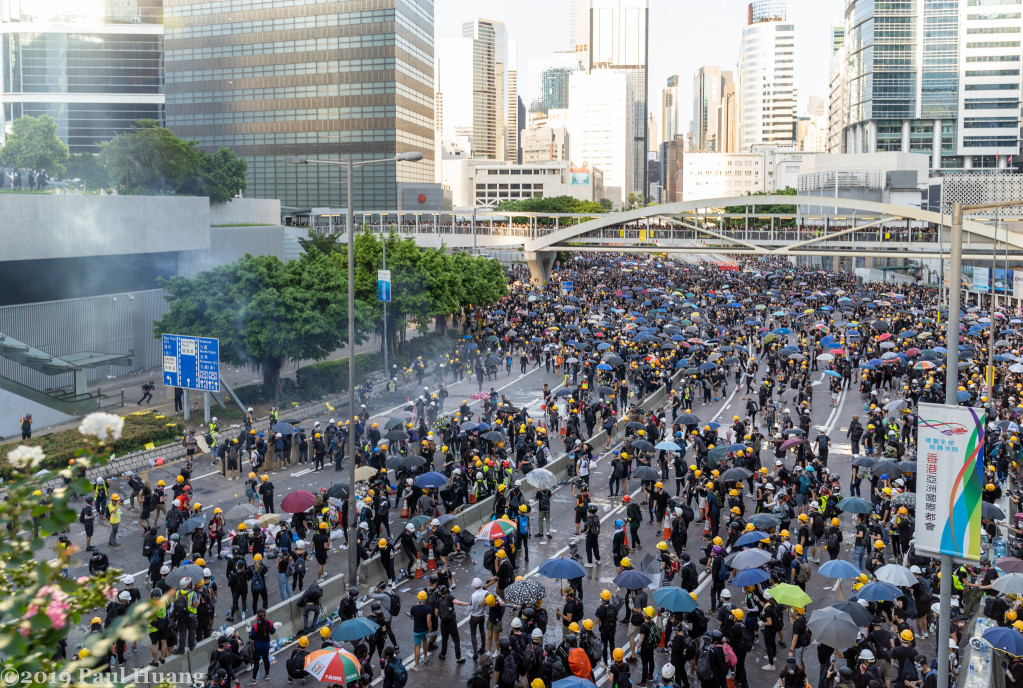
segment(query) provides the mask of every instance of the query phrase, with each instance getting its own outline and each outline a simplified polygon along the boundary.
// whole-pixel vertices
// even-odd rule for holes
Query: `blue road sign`
[[[383,302],[391,302],[391,276],[389,270],[378,270],[378,301]]]
[[[207,392],[220,392],[219,357],[219,339],[169,334],[162,334],[163,354],[163,381],[165,386],[179,387]]]

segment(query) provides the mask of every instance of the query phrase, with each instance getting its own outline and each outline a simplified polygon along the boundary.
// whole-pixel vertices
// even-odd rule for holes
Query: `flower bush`
[[[18,672],[18,684],[24,686],[63,684],[95,686],[105,655],[116,639],[137,640],[145,636],[147,618],[155,612],[157,602],[143,600],[132,605],[127,613],[102,632],[85,635],[81,649],[67,648],[63,658],[61,646],[71,628],[85,617],[104,614],[105,605],[116,595],[116,580],[121,572],[111,569],[103,576],[67,578],[65,572],[78,553],[69,541],[58,541],[52,553],[44,552],[48,538],[66,531],[77,518],[77,510],[68,504],[71,496],[88,494],[92,488],[86,479],[75,480],[70,469],[36,472],[48,459],[40,446],[19,446],[7,451],[8,475],[5,500],[0,501],[0,522],[8,525],[0,530],[0,654],[3,658],[5,678],[11,670]],[[125,422],[118,416],[94,413],[83,420],[75,465],[98,465],[106,461],[102,457],[121,436]],[[65,484],[46,495],[44,484],[59,476]]]

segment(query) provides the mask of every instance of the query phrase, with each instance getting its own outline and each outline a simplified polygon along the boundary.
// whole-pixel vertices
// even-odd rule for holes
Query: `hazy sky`
[[[660,91],[669,75],[679,74],[683,88],[684,122],[688,122],[691,105],[692,75],[700,65],[720,65],[731,70],[735,68],[748,2],[744,0],[649,0],[650,12],[649,47],[649,71],[650,107],[659,106]],[[460,37],[462,21],[478,16],[503,21],[511,38],[518,41],[520,94],[525,102],[527,97],[527,60],[546,58],[552,52],[569,48],[569,0],[435,0],[436,38]],[[810,95],[826,96],[828,88],[828,65],[831,53],[831,24],[841,19],[844,0],[789,0],[788,18],[796,27],[796,54],[795,77],[798,94],[798,112],[803,112]]]

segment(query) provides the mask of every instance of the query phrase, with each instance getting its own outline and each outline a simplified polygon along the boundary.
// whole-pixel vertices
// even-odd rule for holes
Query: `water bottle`
[[[220,632],[222,636],[226,634],[226,624],[222,624],[220,628]]]
[[[246,612],[243,610],[242,609],[241,616],[242,621],[244,625],[244,623],[246,619]]]

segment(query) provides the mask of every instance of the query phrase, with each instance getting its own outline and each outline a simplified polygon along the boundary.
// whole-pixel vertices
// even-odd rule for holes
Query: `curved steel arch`
[[[665,216],[697,210],[733,206],[792,205],[836,207],[865,211],[885,216],[947,225],[941,214],[912,207],[901,206],[865,200],[836,197],[778,195],[765,195],[707,199],[648,206],[632,210],[606,214],[591,220],[546,234],[525,243],[524,249],[527,254],[542,252],[586,233],[612,226],[658,216]],[[1023,249],[1023,236],[1010,231],[1007,241],[1004,235],[996,239],[995,228],[973,220],[964,220],[963,231],[995,241],[999,241]],[[627,246],[618,250],[628,251]]]

